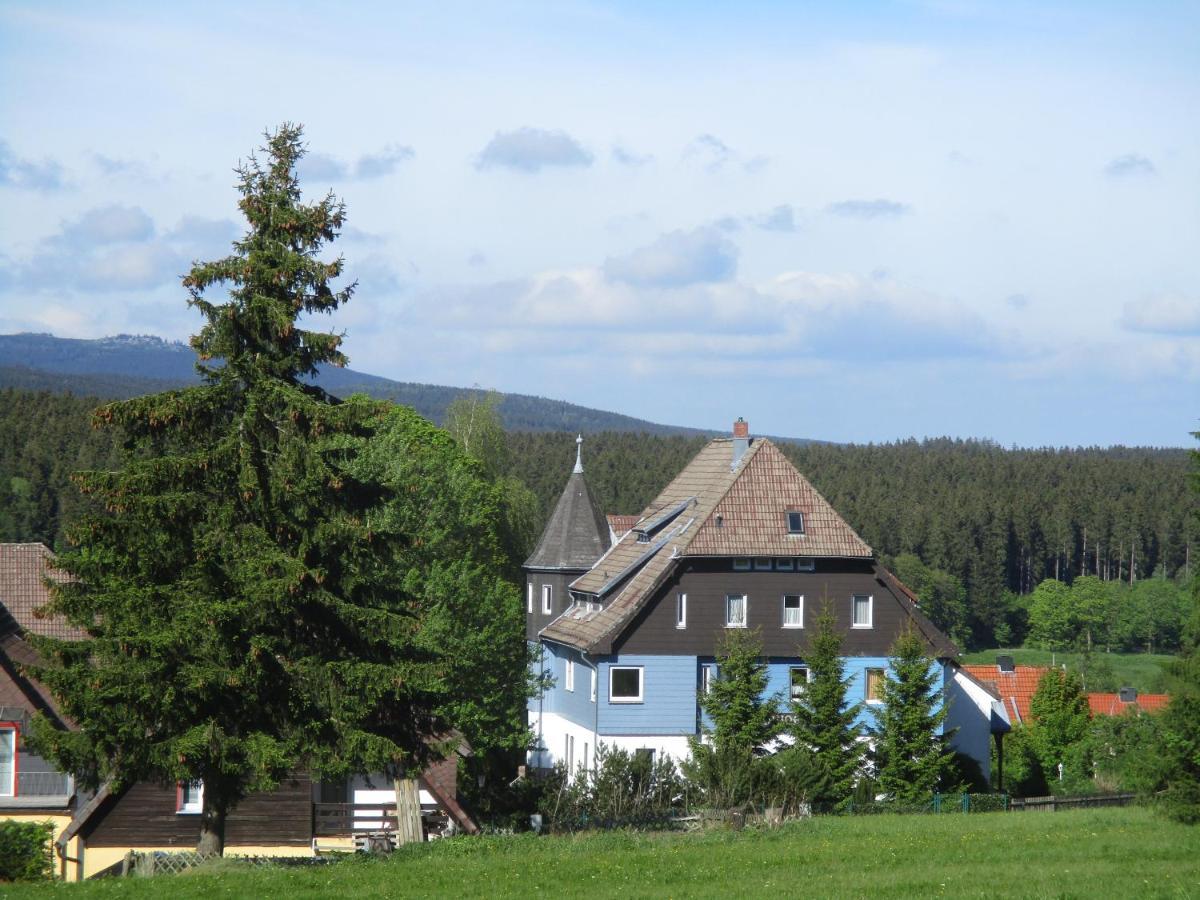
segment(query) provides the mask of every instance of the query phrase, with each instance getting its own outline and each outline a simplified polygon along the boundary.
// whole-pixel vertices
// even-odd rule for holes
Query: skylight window
[[[788,530],[788,534],[799,535],[803,535],[805,532],[804,513],[799,511],[788,511],[786,515]]]

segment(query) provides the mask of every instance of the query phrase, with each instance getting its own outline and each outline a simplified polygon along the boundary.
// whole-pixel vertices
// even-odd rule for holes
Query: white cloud
[[[1108,176],[1119,178],[1134,176],[1154,175],[1158,171],[1150,159],[1140,154],[1134,153],[1129,153],[1113,159],[1105,167],[1104,171]]]
[[[393,173],[404,162],[413,158],[415,153],[412,147],[393,143],[387,145],[380,151],[362,155],[355,160],[348,162],[327,153],[309,152],[301,160],[297,167],[297,172],[302,181],[311,182],[359,181],[379,178]]]
[[[733,277],[737,270],[738,248],[715,227],[706,226],[689,231],[676,231],[663,235],[653,243],[622,257],[609,258],[604,265],[604,271],[609,279],[638,286],[675,287],[697,283],[725,281]]]
[[[62,165],[55,160],[48,158],[38,161],[18,157],[6,141],[0,140],[0,186],[20,188],[47,192],[60,190],[66,187],[65,175]]]
[[[895,218],[909,213],[913,210],[910,205],[882,198],[871,200],[849,200],[832,203],[825,208],[828,213],[840,216],[863,219]]]
[[[1120,323],[1123,327],[1131,331],[1170,335],[1200,335],[1200,295],[1192,296],[1173,293],[1156,295],[1139,301],[1125,303]]]
[[[139,207],[131,207],[114,204],[89,210],[73,222],[64,223],[54,240],[76,248],[86,248],[105,244],[146,240],[154,234],[154,223],[150,216]]]
[[[497,132],[481,152],[476,162],[477,169],[506,168],[529,173],[536,173],[546,168],[559,167],[589,167],[593,161],[593,155],[578,141],[564,131],[524,127],[510,132]]]

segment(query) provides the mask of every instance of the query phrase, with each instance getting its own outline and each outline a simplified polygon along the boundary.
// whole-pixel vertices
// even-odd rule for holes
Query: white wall
[[[991,695],[956,666],[948,664],[945,692],[948,706],[945,726],[946,732],[956,728],[950,739],[950,747],[972,758],[979,764],[985,778],[990,780],[991,718],[994,699]]]

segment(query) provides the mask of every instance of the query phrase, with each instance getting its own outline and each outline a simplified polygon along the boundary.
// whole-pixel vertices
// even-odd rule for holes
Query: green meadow
[[[206,897],[356,898],[361,897],[812,897],[1200,897],[1200,829],[1174,823],[1143,808],[1110,808],[1056,813],[1001,813],[819,818],[788,823],[780,829],[691,833],[594,833],[566,836],[460,838],[403,849],[386,859],[351,858],[327,867],[253,869],[226,860],[176,876],[103,880],[78,885],[0,886],[3,896],[71,899],[168,896],[175,900]]]

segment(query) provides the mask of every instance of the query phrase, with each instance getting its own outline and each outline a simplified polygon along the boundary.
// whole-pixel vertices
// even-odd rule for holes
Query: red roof
[[[1026,724],[1030,721],[1030,702],[1040,680],[1050,669],[1046,667],[1016,665],[1013,672],[1001,672],[997,665],[976,664],[962,665],[971,676],[993,688],[1000,697],[1013,725]]]
[[[1163,694],[1138,694],[1135,701],[1129,702],[1122,702],[1118,693],[1088,693],[1087,698],[1091,714],[1111,716],[1124,714],[1128,710],[1135,708],[1145,712],[1158,712],[1165,708],[1169,700],[1169,695]]]
[[[610,529],[618,540],[634,527],[641,517],[637,515],[609,514],[606,516]]]

